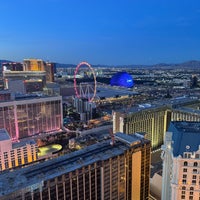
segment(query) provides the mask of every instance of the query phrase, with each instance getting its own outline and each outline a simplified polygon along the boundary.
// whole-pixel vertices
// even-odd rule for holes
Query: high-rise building
[[[56,69],[56,64],[51,62],[46,62],[45,65],[46,79],[47,82],[54,82],[54,73]]]
[[[5,62],[7,63],[2,63],[2,71],[23,71],[23,64],[22,63],[10,62]]]
[[[82,121],[86,121],[92,119],[94,114],[95,114],[96,110],[96,106],[94,102],[89,102],[87,98],[82,98],[74,97],[73,100],[73,105],[76,109],[76,113],[77,111],[80,115],[80,120]]]
[[[24,71],[45,71],[45,62],[43,60],[39,59],[24,59]]]
[[[7,129],[0,129],[0,171],[13,168],[18,166],[30,163],[36,161],[38,157],[37,154],[37,146],[34,140],[29,140],[21,142],[12,143],[12,142],[8,133],[6,130]]]
[[[192,75],[191,80],[191,88],[195,88],[198,87],[198,80],[197,75]]]
[[[127,134],[131,134],[137,132],[146,132],[147,134],[147,139],[151,140],[152,145],[152,149],[155,149],[159,147],[163,144],[163,138],[164,134],[166,131],[169,123],[171,119],[171,111],[166,106],[164,107],[156,107],[144,109],[139,108],[127,113],[114,111],[113,114],[113,133],[119,132],[123,132]]]
[[[16,93],[20,93],[22,94],[36,92],[43,91],[43,89],[46,85],[46,73],[43,71],[5,71],[3,72],[4,84],[4,88]]]
[[[200,113],[199,109],[188,108],[180,107],[181,108],[173,109],[172,108],[171,117],[171,121],[200,121]]]
[[[12,140],[28,137],[37,134],[48,132],[57,131],[61,129],[62,125],[62,96],[53,96],[49,97],[45,96],[44,97],[38,96],[29,96],[25,95],[20,97],[16,100],[10,101],[0,102],[0,128],[5,128],[9,133]]]
[[[102,141],[96,144],[91,145],[81,150],[70,153],[63,156],[40,163],[36,165],[24,168],[7,173],[0,174],[0,178],[1,182],[0,187],[0,200],[9,200],[13,199],[17,200],[26,199],[48,200],[52,199],[57,200],[65,199],[70,200],[108,200],[112,199],[127,200],[144,200],[149,198],[150,156],[151,149],[150,141],[145,139],[142,135],[137,134],[133,135],[128,135],[121,133],[116,133],[114,145],[111,145],[109,140]]]
[[[39,71],[43,72],[42,71],[46,73],[46,81],[49,82],[54,82],[54,73],[56,68],[56,64],[52,62],[44,62],[43,60],[39,59],[24,59],[24,71]]]
[[[162,191],[162,200],[173,200],[184,199],[195,200],[200,199],[200,138],[200,122],[189,122],[182,121],[178,122],[171,122],[168,131],[165,136],[164,144],[162,147],[163,152],[162,153],[163,164]]]
[[[121,111],[113,111],[113,133],[118,132],[123,132],[129,134],[136,132],[147,132],[147,139],[151,140],[152,144],[152,149],[160,148],[163,143],[163,139],[166,131],[171,121],[200,121],[200,112],[199,108],[200,106],[199,102],[193,103],[185,101],[184,103],[180,100],[177,106],[177,102],[169,104],[163,105],[152,105],[146,106],[146,105],[138,107],[134,107],[127,112]]]

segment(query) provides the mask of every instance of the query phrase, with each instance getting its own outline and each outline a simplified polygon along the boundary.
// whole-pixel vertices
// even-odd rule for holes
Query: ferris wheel
[[[96,76],[94,70],[89,63],[85,62],[82,62],[78,64],[75,70],[74,77],[74,85],[75,93],[76,97],[81,98],[86,98],[91,102],[93,101],[96,95],[96,86],[97,88]],[[88,67],[87,68],[87,72],[89,70],[90,73],[93,77],[93,82],[87,83],[80,83],[78,89],[77,82],[77,76],[79,73],[79,69],[84,66]]]

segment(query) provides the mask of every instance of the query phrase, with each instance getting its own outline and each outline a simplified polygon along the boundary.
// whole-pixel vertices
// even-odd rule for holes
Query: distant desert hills
[[[194,60],[190,60],[192,61],[188,61],[181,63],[160,63],[152,65],[138,65],[134,64],[130,65],[105,65],[97,64],[99,65],[94,65],[91,63],[90,63],[92,67],[108,67],[125,68],[155,68],[159,69],[166,68],[172,68],[176,67],[177,69],[180,68],[200,68],[200,61]],[[57,63],[57,66],[65,68],[71,67],[75,67],[78,65],[70,64],[65,64]]]
[[[2,63],[7,62],[12,62],[8,60],[1,60],[0,58],[0,67]]]
[[[145,65],[137,64],[139,65],[134,64],[130,65],[103,65],[99,64],[97,65],[93,65],[91,62],[92,67],[104,67],[104,68],[108,67],[125,68],[155,68],[159,69],[164,68],[175,68],[173,67],[180,68],[200,68],[200,61],[195,60],[191,60],[181,63],[160,63],[152,65]],[[56,63],[57,67],[61,67],[66,68],[76,67],[78,65],[72,64],[70,64]],[[12,61],[0,59],[0,65],[5,62],[12,62]]]
[[[163,63],[154,65],[152,66],[161,67],[169,66],[179,68],[179,67],[186,68],[199,68],[200,66],[200,61],[194,60],[190,60],[192,61],[187,61],[182,63],[170,64],[165,64]]]

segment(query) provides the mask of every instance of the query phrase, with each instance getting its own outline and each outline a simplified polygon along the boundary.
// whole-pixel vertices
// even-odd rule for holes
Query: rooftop
[[[138,135],[122,134],[124,133],[117,132],[119,133],[115,133],[114,136],[116,139],[120,141],[125,143],[126,144],[130,146],[133,146],[139,143],[141,142],[138,140],[140,136],[142,140],[143,136],[138,134]]]
[[[11,92],[12,91],[6,90],[0,90],[0,94],[10,94]]]
[[[172,145],[173,149],[173,153],[175,157],[179,156],[179,155],[183,156],[183,153],[186,152],[194,152],[198,151],[200,143],[200,122],[192,122],[180,121],[178,122],[171,122],[168,131],[171,132],[172,132],[172,137],[173,143]]]
[[[127,116],[137,113],[139,113],[143,111],[147,111],[156,110],[154,109],[159,110],[165,108],[166,108],[167,105],[160,105],[152,104],[148,104],[148,106],[145,105],[147,104],[140,104],[142,105],[134,106],[126,110],[123,109],[123,108],[116,111],[116,112],[123,113]]]
[[[62,98],[62,97],[58,95],[59,96],[54,95],[56,96],[49,96],[45,94],[39,93],[36,93],[32,94],[18,94],[15,96],[15,100],[11,100],[3,101],[0,102],[1,106],[4,106],[13,105],[15,101],[17,105],[18,101],[20,103],[25,100],[28,102],[26,103],[34,103],[32,102],[36,103],[40,101],[48,101],[59,100],[57,99],[61,100]]]
[[[127,150],[131,147],[127,144],[136,141],[138,145],[141,141],[141,138],[133,135],[128,137],[124,136],[125,134],[120,133],[116,136],[122,141],[116,141],[114,145],[110,145],[110,140],[103,141],[93,145],[91,145],[81,150],[73,152],[69,154],[34,165],[12,171],[4,172],[0,174],[0,180],[1,178],[0,187],[0,197],[19,190],[25,187],[28,191],[33,186],[37,186],[37,187],[45,181],[61,175],[88,165],[98,161],[106,160],[112,157],[123,154]],[[148,143],[150,141],[144,140]]]
[[[130,114],[139,112],[149,110],[149,111],[154,109],[173,108],[173,110],[178,110],[184,112],[188,112],[199,115],[200,114],[200,110],[189,108],[191,107],[185,107],[189,104],[193,104],[200,101],[197,101],[199,100],[193,98],[187,97],[181,97],[177,98],[166,100],[157,101],[149,103],[147,103],[136,105],[133,106],[128,109],[128,113],[126,114]],[[124,109],[120,109],[116,111],[119,112],[124,112]]]
[[[97,94],[95,94],[101,98],[102,97],[108,98],[118,96],[136,95],[138,94],[138,92],[132,91],[127,88],[113,87],[109,86],[105,87],[106,86],[102,87],[97,87]]]
[[[26,140],[14,143],[12,143],[12,145],[13,149],[18,148],[25,146],[27,145],[25,144],[29,144],[32,145],[37,143],[32,139],[33,140],[28,139]]]
[[[6,129],[0,129],[0,141],[9,140],[10,140],[10,137]]]
[[[173,110],[175,110],[188,113],[192,113],[198,115],[200,114],[200,110],[187,107],[180,107],[175,109]]]
[[[7,76],[13,76],[20,75],[18,76],[31,75],[44,75],[42,76],[46,75],[46,72],[44,71],[3,71],[4,75]]]

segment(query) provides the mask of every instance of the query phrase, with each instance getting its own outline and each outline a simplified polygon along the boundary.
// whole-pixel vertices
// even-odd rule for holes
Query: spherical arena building
[[[120,72],[116,73],[116,74],[112,76],[110,83],[111,86],[119,86],[123,87],[130,88],[134,86],[134,82],[132,76],[126,72]]]

